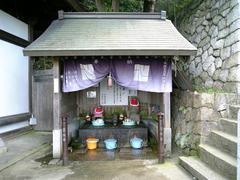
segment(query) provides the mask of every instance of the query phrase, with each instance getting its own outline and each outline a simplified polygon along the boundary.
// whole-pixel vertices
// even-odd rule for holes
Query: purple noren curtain
[[[110,71],[110,61],[105,59],[92,59],[88,58],[90,59],[80,60],[66,60],[64,63],[64,73],[63,88],[63,92],[71,92],[85,89],[90,87],[96,85],[105,78],[105,77]]]
[[[106,59],[86,59],[84,60],[68,60],[64,62],[64,73],[63,92],[69,92],[76,91],[88,88],[97,84],[101,81],[110,73],[111,73],[114,80],[120,85],[131,89],[152,92],[172,92],[172,75],[171,62],[157,59],[116,59],[112,60]]]

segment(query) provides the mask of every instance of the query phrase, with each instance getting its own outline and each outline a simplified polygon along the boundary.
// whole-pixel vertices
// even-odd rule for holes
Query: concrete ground
[[[18,148],[14,150],[17,154],[13,159],[18,160],[13,163],[0,170],[0,180],[20,180],[25,179],[48,180],[59,180],[63,179],[70,180],[78,179],[83,180],[119,180],[123,179],[126,180],[143,179],[152,180],[156,179],[167,180],[189,180],[193,178],[188,173],[177,164],[176,160],[177,156],[168,160],[162,165],[156,164],[156,159],[145,159],[138,158],[130,160],[127,160],[123,158],[111,159],[85,159],[85,161],[75,161],[64,167],[60,165],[57,161],[51,160],[49,164],[50,156],[46,156],[51,152],[50,140],[51,142],[51,136],[41,133],[32,132],[29,134],[25,134],[11,140],[11,144],[16,148],[18,143]],[[1,159],[4,159],[4,155],[0,155],[0,166],[3,166]],[[23,146],[30,146],[31,148],[20,148]],[[21,154],[16,152],[21,150]],[[8,140],[6,144],[10,145]],[[33,141],[28,141],[30,139]],[[124,151],[125,154],[127,151]]]

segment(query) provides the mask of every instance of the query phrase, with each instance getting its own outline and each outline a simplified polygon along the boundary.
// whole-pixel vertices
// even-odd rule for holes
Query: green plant
[[[180,106],[178,110],[184,114],[187,112],[187,108],[184,106]]]

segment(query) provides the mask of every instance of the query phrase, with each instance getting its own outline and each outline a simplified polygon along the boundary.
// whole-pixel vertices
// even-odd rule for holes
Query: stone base
[[[62,130],[60,129],[54,129],[52,134],[53,140],[53,158],[60,159],[62,154]]]
[[[5,144],[1,138],[0,139],[0,155],[7,152],[7,148]]]

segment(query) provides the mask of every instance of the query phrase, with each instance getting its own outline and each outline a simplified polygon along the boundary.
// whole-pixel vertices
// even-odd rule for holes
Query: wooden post
[[[163,110],[165,118],[165,123],[164,121],[165,125],[165,128],[171,128],[171,110],[170,97],[170,93],[163,93],[163,106],[164,104]]]
[[[172,133],[171,128],[171,107],[170,98],[170,94],[169,92],[167,93],[163,93],[163,105],[164,121],[164,132],[165,140],[164,138],[165,148],[165,155],[169,157],[171,154]]]
[[[163,162],[164,164],[164,114],[160,112],[158,115],[158,162],[162,164]]]
[[[68,118],[65,114],[62,118],[62,122],[63,128],[62,133],[63,149],[63,165],[65,165],[63,166],[68,165]]]
[[[60,64],[59,59],[58,57],[54,57],[53,62],[53,158],[60,158],[61,156],[62,151],[61,138],[61,131],[62,125],[61,127],[60,112],[60,100],[61,96],[60,87]]]

